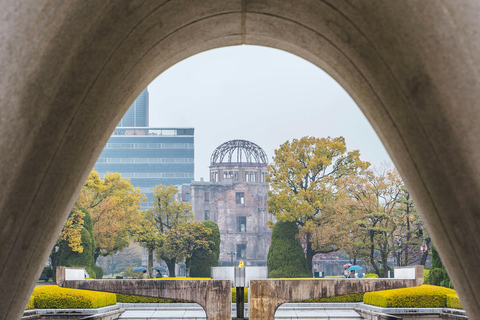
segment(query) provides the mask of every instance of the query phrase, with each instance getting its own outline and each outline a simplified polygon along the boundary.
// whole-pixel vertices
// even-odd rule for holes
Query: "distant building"
[[[123,178],[129,178],[133,186],[140,188],[141,192],[147,196],[148,200],[142,203],[142,209],[152,208],[153,193],[151,188],[156,185],[180,185],[190,183],[194,178],[194,128],[154,128],[148,127],[149,104],[148,99],[148,91],[146,88],[129,109],[116,128],[97,161],[94,167],[102,179],[107,172],[119,172]]]
[[[267,154],[257,145],[247,140],[233,140],[220,145],[213,153],[211,157],[210,174],[210,182],[196,181],[182,188],[182,200],[190,201],[196,219],[201,221],[208,220],[216,222],[220,228],[221,240],[219,265],[227,266],[233,264],[237,265],[239,260],[243,260],[246,265],[259,266],[266,265],[267,255],[271,240],[271,231],[266,224],[268,220],[273,220],[273,216],[267,213],[267,201],[268,185],[266,181],[267,169]]]

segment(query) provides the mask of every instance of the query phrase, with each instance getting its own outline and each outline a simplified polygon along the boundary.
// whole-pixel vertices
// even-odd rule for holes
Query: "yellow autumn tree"
[[[268,208],[270,212],[274,214],[277,220],[284,221],[295,221],[305,241],[307,262],[308,268],[312,271],[312,258],[319,253],[326,253],[338,250],[347,229],[346,223],[352,221],[342,215],[343,207],[339,205],[344,196],[340,189],[341,181],[344,177],[357,174],[368,167],[369,163],[360,160],[360,154],[358,150],[347,152],[347,148],[343,137],[331,138],[304,137],[285,142],[275,153],[273,161],[269,166],[269,172],[268,181],[270,185]]]

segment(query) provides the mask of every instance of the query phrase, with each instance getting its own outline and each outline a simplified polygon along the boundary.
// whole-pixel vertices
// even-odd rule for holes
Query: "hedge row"
[[[33,292],[26,309],[66,309],[89,308],[98,308],[116,304],[116,294],[110,293],[75,289],[61,288],[55,285],[47,286],[36,287]]]
[[[355,294],[352,294],[336,296],[332,297],[324,298],[311,299],[303,301],[301,302],[344,302],[342,303],[349,302],[361,302],[363,301],[364,293],[359,293]]]
[[[423,286],[398,289],[380,291],[365,293],[363,303],[386,308],[437,308],[447,307],[456,308],[462,308],[458,297],[453,289],[429,285],[421,285]]]
[[[176,301],[169,299],[158,298],[141,296],[130,295],[120,294],[116,294],[116,298],[117,302],[122,303],[180,303],[180,301]]]
[[[116,294],[116,296],[117,302],[122,303],[180,303],[183,301],[177,301],[169,299],[158,298],[139,296],[132,295]],[[232,303],[236,303],[236,288],[232,288]],[[246,304],[248,301],[248,288],[244,288],[244,298]]]

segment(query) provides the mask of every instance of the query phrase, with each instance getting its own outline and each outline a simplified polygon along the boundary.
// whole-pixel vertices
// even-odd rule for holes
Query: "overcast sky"
[[[196,55],[178,63],[163,73],[149,85],[150,101],[150,127],[195,127],[195,181],[203,177],[208,181],[210,157],[215,148],[224,142],[234,139],[244,139],[252,141],[262,147],[271,161],[275,150],[285,141],[305,136],[326,137],[344,136],[349,150],[359,149],[362,159],[377,165],[385,161],[391,161],[385,149],[371,126],[355,103],[341,86],[322,70],[305,60],[289,53],[274,49],[256,46],[236,46],[212,50]]]

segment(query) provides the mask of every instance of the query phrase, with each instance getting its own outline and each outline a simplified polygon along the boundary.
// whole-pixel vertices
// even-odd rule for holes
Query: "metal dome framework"
[[[245,140],[231,140],[218,146],[212,154],[210,163],[212,165],[216,164],[235,163],[246,163],[267,164],[268,160],[267,156],[263,149],[256,144],[252,142]]]

